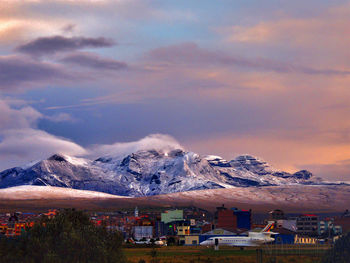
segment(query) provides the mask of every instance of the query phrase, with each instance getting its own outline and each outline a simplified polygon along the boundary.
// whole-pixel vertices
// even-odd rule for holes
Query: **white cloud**
[[[67,113],[60,113],[50,116],[45,116],[45,119],[49,120],[53,122],[75,122],[78,120],[74,118],[74,117]]]
[[[46,158],[55,153],[63,153],[74,156],[78,155],[82,155],[86,153],[85,149],[75,143],[63,138],[52,135],[44,131],[35,129],[27,128],[28,129],[12,130],[8,130],[2,133],[4,137],[0,144],[0,165],[3,169],[8,168],[14,165],[24,164],[31,161]]]
[[[46,157],[51,154],[58,153],[64,153],[72,155],[81,155],[87,152],[82,148],[82,147],[72,142],[67,139],[55,136],[48,133],[44,131],[28,128],[29,129],[13,130],[9,130],[4,133],[4,140],[0,144],[0,154],[7,154],[15,156],[24,157],[29,155],[34,156],[34,159],[44,157]]]
[[[0,99],[0,169],[5,169],[16,165],[20,165],[37,159],[45,158],[54,153],[65,153],[71,155],[81,155],[86,153],[86,150],[82,147],[67,139],[55,136],[41,130],[37,129],[37,122],[41,119],[48,119],[51,121],[71,121],[74,119],[69,115],[63,113],[48,117],[45,116],[33,108],[25,104],[25,102],[8,99]]]
[[[11,108],[10,103],[0,99],[0,125],[1,129],[0,132],[8,129],[21,128],[28,128],[32,126],[36,123],[38,119],[42,118],[42,114],[31,107],[27,106],[17,109]]]
[[[48,158],[51,154],[60,153],[72,156],[85,156],[98,157],[108,155],[121,156],[142,150],[149,150],[153,149],[167,152],[176,149],[183,149],[179,142],[169,135],[153,134],[133,142],[119,142],[109,145],[93,145],[88,151],[81,146],[65,138],[55,136],[37,128],[37,122],[41,119],[45,119],[56,122],[65,121],[74,121],[73,117],[65,113],[61,113],[51,116],[45,116],[22,101],[18,102],[0,98],[0,128],[0,170],[16,166],[25,164],[32,161]],[[13,105],[18,108],[13,108]]]
[[[178,142],[172,137],[168,135],[160,134],[153,134],[145,137],[137,141],[131,142],[119,142],[109,145],[96,145],[90,148],[90,154],[95,157],[102,156],[110,155],[117,156],[123,156],[141,150],[157,150],[161,151],[166,152],[176,149],[183,149],[179,142]]]

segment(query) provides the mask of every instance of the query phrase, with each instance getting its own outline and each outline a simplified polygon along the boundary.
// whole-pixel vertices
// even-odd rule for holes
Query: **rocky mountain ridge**
[[[289,185],[321,185],[326,183],[319,179],[313,177],[311,173],[305,170],[292,174],[274,169],[264,161],[249,155],[243,155],[229,161],[217,156],[201,156],[195,153],[177,149],[167,152],[156,150],[144,150],[121,157],[106,156],[92,160],[76,158],[61,154],[56,154],[46,159],[29,166],[8,169],[0,173],[0,188],[4,188],[23,185],[43,185],[95,191],[124,196],[147,196],[197,190],[240,187],[255,187]]]

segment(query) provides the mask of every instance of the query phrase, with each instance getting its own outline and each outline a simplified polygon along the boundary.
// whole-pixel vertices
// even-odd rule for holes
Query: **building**
[[[217,209],[215,213],[215,219],[214,223],[216,228],[224,228],[232,231],[236,231],[237,229],[246,230],[250,230],[252,225],[251,220],[252,222],[251,210],[241,210],[237,208],[235,208],[227,209],[223,204],[221,207],[217,207]]]
[[[18,223],[19,221],[19,217],[18,213],[15,213],[9,217],[8,222],[8,228],[14,229],[15,225],[15,223]]]
[[[153,237],[153,226],[133,226],[132,229],[132,235],[135,240],[148,239],[154,238]]]
[[[334,224],[334,220],[332,217],[331,219],[327,219],[325,220],[319,221],[318,228],[318,233],[319,235],[328,236],[334,236],[341,235],[342,233],[342,228],[340,225],[336,225]]]
[[[201,229],[201,233],[205,233],[210,231],[214,229],[214,225],[210,223],[206,223],[204,224],[203,224]]]
[[[202,231],[201,227],[199,226],[190,226],[190,230],[191,234],[200,234]]]
[[[177,235],[189,235],[191,234],[190,227],[191,226],[187,226],[183,225],[184,226],[177,226]]]
[[[196,224],[196,220],[194,219],[190,219],[190,224],[191,226],[195,226]]]
[[[165,224],[164,225],[164,235],[173,236],[177,235],[178,233],[178,228],[184,229],[186,229],[182,227],[190,228],[190,224],[189,221],[183,220],[179,221],[173,221],[169,223]]]
[[[1,235],[5,235],[7,231],[8,226],[6,225],[8,224],[0,224],[0,233]]]
[[[181,225],[178,225],[177,228],[177,234],[179,237],[179,244],[182,245],[199,245],[199,235],[197,234],[192,234],[190,229],[194,227],[190,225],[190,222],[185,224]]]
[[[280,223],[275,223],[274,227],[271,231],[279,234],[274,235],[275,240],[274,243],[277,244],[294,244],[296,233],[296,225],[295,220],[278,220],[276,221]],[[288,222],[290,221],[294,221],[294,227],[290,227],[290,224],[283,224],[284,222]],[[288,228],[284,227],[287,226]]]
[[[250,230],[251,228],[251,220],[252,222],[251,214],[251,210],[240,210],[236,208],[233,208],[234,214],[236,216],[237,220],[237,228],[241,229]]]
[[[294,244],[295,240],[295,234],[292,233],[288,234],[280,234],[280,233],[274,236],[275,239],[274,244]]]
[[[319,219],[317,215],[311,214],[303,214],[298,217],[297,217],[296,221],[297,231],[298,235],[307,236],[317,236],[318,234],[318,229]]]
[[[155,221],[154,226],[154,233],[155,237],[160,237],[166,235],[166,224],[165,226],[164,222],[159,221]]]
[[[234,232],[232,232],[225,229],[220,228],[216,228],[216,229],[210,231],[202,234],[202,235],[211,236],[216,236],[220,235],[227,236],[233,236],[238,235]]]
[[[294,244],[300,244],[309,245],[313,245],[317,243],[318,242],[316,238],[311,237],[307,237],[303,236],[295,235],[294,242]]]
[[[153,225],[153,223],[147,215],[145,215],[141,217],[138,217],[137,221],[136,219],[136,224],[140,226],[148,226]]]
[[[25,230],[26,226],[26,223],[16,223],[15,225],[14,232],[16,236],[18,236],[22,234]]]
[[[57,215],[57,210],[53,209],[51,209],[46,213],[43,214],[48,217],[50,219],[51,219]]]
[[[233,210],[221,210],[219,211],[218,212],[217,218],[217,223],[216,227],[219,228],[223,228],[231,230],[233,230],[237,229],[237,216],[235,215]]]
[[[183,236],[179,238],[179,244],[182,245],[193,245],[191,246],[199,245],[199,235],[185,235],[187,236]]]
[[[176,210],[178,209],[174,210],[166,211],[165,213],[161,213],[161,222],[164,222],[162,223],[167,224],[174,221],[180,221],[184,219],[183,212],[183,210]]]

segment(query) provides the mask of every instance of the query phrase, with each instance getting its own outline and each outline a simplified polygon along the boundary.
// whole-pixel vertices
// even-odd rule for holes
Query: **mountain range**
[[[326,185],[345,184],[326,182],[319,178],[315,178],[309,171],[302,170],[292,174],[275,169],[261,159],[248,155],[241,155],[230,161],[217,156],[204,156],[191,152],[176,149],[168,152],[159,150],[143,150],[124,156],[104,156],[93,160],[73,157],[62,154],[56,154],[46,159],[20,167],[11,168],[0,173],[0,188],[6,188],[25,185],[44,186],[51,186],[94,191],[123,196],[138,197],[199,190],[226,188],[240,188],[297,185]]]

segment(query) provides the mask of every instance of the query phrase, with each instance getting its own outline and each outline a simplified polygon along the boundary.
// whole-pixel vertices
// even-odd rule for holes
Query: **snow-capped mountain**
[[[302,170],[292,174],[274,169],[264,161],[255,157],[248,155],[241,155],[230,161],[227,161],[217,156],[207,156],[206,158],[212,167],[216,167],[220,174],[224,176],[226,183],[236,186],[270,186],[275,185],[298,184],[317,184],[322,183],[320,178],[312,178],[313,174],[308,171]]]
[[[324,184],[321,180],[313,178],[311,173],[305,170],[292,174],[276,170],[260,159],[247,155],[239,156],[233,160],[228,161],[216,156],[207,156],[203,157],[195,153],[181,150],[173,150],[169,152],[153,150],[143,150],[126,156],[120,157],[107,156],[92,160],[71,157],[64,155],[56,154],[45,160],[23,167],[17,167],[0,172],[0,188],[4,188],[23,185],[45,185],[103,192],[111,194],[126,196],[145,196],[206,189],[241,187],[301,184]]]

